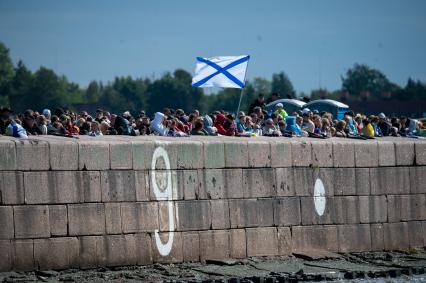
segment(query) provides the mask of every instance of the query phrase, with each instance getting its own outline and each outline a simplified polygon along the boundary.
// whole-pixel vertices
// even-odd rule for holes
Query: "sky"
[[[312,89],[323,88],[333,90],[341,88],[341,77],[356,63],[366,64],[383,72],[392,81],[404,87],[409,76],[426,82],[426,0],[365,0],[349,1],[345,0],[243,1],[221,0],[211,1],[189,0],[174,1],[156,0],[113,1],[105,0],[77,0],[69,1],[47,0],[0,0],[0,39],[10,50],[13,61],[22,60],[33,72],[41,66],[49,67],[85,88],[91,80],[111,81],[117,76],[125,76],[158,78],[166,72],[171,72],[180,67],[194,74],[196,56],[210,57],[251,54],[246,78],[262,77],[270,79],[273,73],[284,71],[289,77],[297,92],[309,93]]]

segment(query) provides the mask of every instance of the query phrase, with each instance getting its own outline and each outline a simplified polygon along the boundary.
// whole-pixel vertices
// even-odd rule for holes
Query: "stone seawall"
[[[401,138],[387,138],[365,141],[346,139],[316,139],[201,137],[181,138],[112,136],[99,138],[83,137],[78,139],[44,136],[23,141],[0,136],[0,271],[68,268],[180,262],[260,256],[290,255],[294,253],[307,253],[400,250],[426,246],[426,141]]]

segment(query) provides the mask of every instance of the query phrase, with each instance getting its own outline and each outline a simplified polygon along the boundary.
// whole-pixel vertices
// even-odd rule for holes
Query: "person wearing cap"
[[[282,103],[278,103],[275,105],[276,111],[274,113],[279,115],[284,119],[288,116],[287,112],[284,110],[283,105]]]
[[[314,133],[315,128],[315,124],[311,121],[310,117],[310,113],[309,112],[306,112],[302,113],[303,122],[302,125],[302,130],[303,130],[309,133]]]
[[[262,130],[262,135],[265,136],[280,136],[282,135],[279,129],[275,126],[274,121],[270,118],[268,119],[267,119],[264,126]]]
[[[300,136],[302,135],[302,131],[300,127],[296,122],[296,117],[294,116],[287,116],[285,120],[286,120],[286,132],[290,133],[293,135]]]
[[[392,125],[388,122],[384,113],[379,113],[378,116],[379,121],[378,121],[377,125],[380,129],[383,136],[387,136],[391,135],[392,129]]]

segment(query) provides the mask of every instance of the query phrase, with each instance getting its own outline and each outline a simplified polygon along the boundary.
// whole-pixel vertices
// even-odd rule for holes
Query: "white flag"
[[[250,56],[246,55],[240,56],[224,56],[208,58],[197,57],[197,61],[195,74],[192,80],[192,86],[197,87],[218,87],[239,88],[243,88],[245,84],[245,76],[248,63]]]

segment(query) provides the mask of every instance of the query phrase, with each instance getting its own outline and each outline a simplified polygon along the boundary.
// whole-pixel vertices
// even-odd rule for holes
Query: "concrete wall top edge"
[[[154,136],[141,136],[137,137],[123,136],[110,136],[96,137],[82,136],[77,139],[53,136],[38,136],[30,137],[27,141],[4,136],[0,136],[0,170],[22,170],[27,171],[50,170],[67,170],[152,169],[152,155],[157,147],[162,146],[169,157],[170,169],[233,168],[305,167],[371,167],[394,166],[418,166],[426,165],[426,140],[397,137],[386,137],[373,140],[367,140],[332,138],[328,139],[268,137],[247,138],[241,137],[206,137],[194,136],[187,138],[178,138]]]

